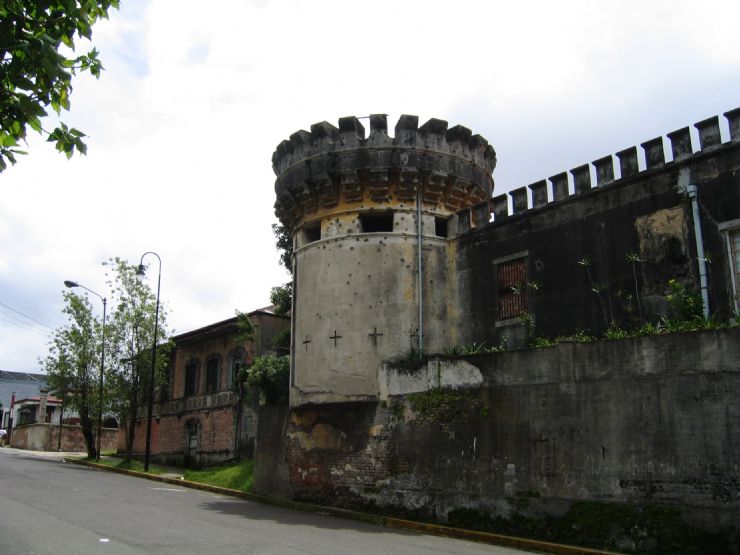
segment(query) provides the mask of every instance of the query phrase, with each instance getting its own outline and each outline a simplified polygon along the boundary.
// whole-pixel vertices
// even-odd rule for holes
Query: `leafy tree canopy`
[[[275,313],[279,316],[286,316],[291,311],[292,297],[292,282],[288,282],[280,286],[276,286],[272,287],[270,295],[270,301],[275,307]]]
[[[265,355],[256,357],[253,364],[247,371],[247,384],[259,390],[262,400],[267,404],[284,404],[288,402],[289,388],[290,364],[290,356],[283,356]]]
[[[103,68],[95,48],[82,55],[74,56],[75,42],[82,38],[91,39],[93,24],[101,18],[107,18],[110,7],[118,8],[120,0],[0,0],[0,172],[16,162],[16,155],[26,153],[16,147],[26,139],[27,126],[40,133],[47,133],[49,142],[55,142],[57,150],[71,157],[75,150],[82,154],[87,153],[82,132],[63,123],[51,131],[43,130],[41,123],[49,105],[57,114],[70,108],[69,97],[72,91],[72,77],[79,71],[88,71],[97,78]]]
[[[276,240],[275,245],[280,255],[280,263],[286,268],[288,272],[292,274],[292,262],[293,244],[291,235],[286,227],[281,224],[272,224],[272,229]]]

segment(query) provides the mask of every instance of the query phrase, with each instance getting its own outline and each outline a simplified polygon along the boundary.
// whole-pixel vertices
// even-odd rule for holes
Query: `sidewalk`
[[[18,455],[31,456],[48,460],[54,460],[62,462],[68,459],[72,462],[72,459],[83,461],[88,455],[84,452],[46,451],[38,451],[7,447],[1,447],[2,451]],[[184,475],[184,469],[156,464],[156,468],[164,470],[159,476],[172,479],[182,480]],[[101,461],[112,462],[121,462],[125,461],[125,457],[106,455],[101,455]],[[106,466],[106,468],[115,468],[115,465],[111,467]]]
[[[7,446],[0,448],[0,452],[5,452],[20,455],[32,456],[45,459],[62,461],[66,458],[84,458],[87,454],[79,452],[53,451],[39,451],[15,448]]]

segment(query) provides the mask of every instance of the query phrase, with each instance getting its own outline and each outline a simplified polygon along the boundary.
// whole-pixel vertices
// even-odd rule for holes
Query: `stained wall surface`
[[[480,355],[466,358],[465,363],[478,369],[484,381],[389,396],[386,402],[325,405],[292,409],[286,433],[289,484],[295,498],[319,502],[456,523],[462,514],[476,514],[478,525],[500,522],[497,530],[548,536],[547,519],[565,518],[571,510],[608,511],[632,507],[649,513],[659,507],[672,507],[670,527],[693,529],[702,542],[719,541],[729,553],[736,548],[740,502],[738,495],[740,444],[735,438],[740,414],[740,328],[585,344],[564,344],[549,348]],[[641,524],[646,536],[636,543],[629,530],[620,530],[598,547],[636,549],[658,530],[646,515]],[[427,373],[428,361],[415,368],[387,368],[386,372],[410,376]],[[458,372],[460,364],[451,361],[440,367],[442,372]],[[526,521],[531,530],[515,530],[515,525]]]

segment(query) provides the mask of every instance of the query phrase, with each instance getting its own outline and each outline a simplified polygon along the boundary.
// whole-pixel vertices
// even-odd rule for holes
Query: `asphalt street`
[[[53,455],[41,455],[6,448],[0,450],[0,555],[129,554],[292,554],[459,554],[522,555],[523,551],[403,531],[385,529],[359,522],[265,505],[138,478],[101,471],[63,462]]]

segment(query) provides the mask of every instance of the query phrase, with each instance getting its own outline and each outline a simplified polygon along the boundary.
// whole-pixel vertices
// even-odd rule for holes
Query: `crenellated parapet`
[[[471,221],[471,215],[476,228],[488,225],[491,221],[484,214],[488,209],[493,215],[493,222],[575,197],[599,188],[615,186],[638,175],[663,168],[670,164],[681,163],[695,155],[709,152],[723,145],[721,138],[719,117],[715,116],[694,124],[699,140],[698,148],[695,152],[690,130],[687,126],[667,134],[667,144],[661,136],[639,144],[644,156],[643,171],[638,160],[638,148],[633,146],[615,153],[620,176],[615,178],[615,163],[612,155],[602,157],[589,164],[580,165],[567,172],[560,172],[550,177],[495,197],[469,209],[465,208],[457,214],[460,221]],[[729,140],[725,144],[740,143],[740,107],[724,113],[729,127]],[[669,145],[672,160],[667,162],[664,144]],[[509,198],[513,212],[509,213]],[[459,228],[464,232],[467,228]]]
[[[301,129],[279,144],[273,155],[272,162],[276,176],[276,216],[291,230],[321,208],[329,209],[340,204],[407,202],[414,200],[419,189],[427,209],[435,208],[448,213],[489,200],[494,188],[492,173],[496,163],[495,151],[484,138],[459,125],[449,128],[447,121],[432,119],[419,127],[417,116],[402,115],[395,126],[393,138],[389,135],[386,114],[369,115],[370,131],[366,137],[364,125],[354,116],[340,118],[337,127],[327,122],[312,124],[310,132]]]

